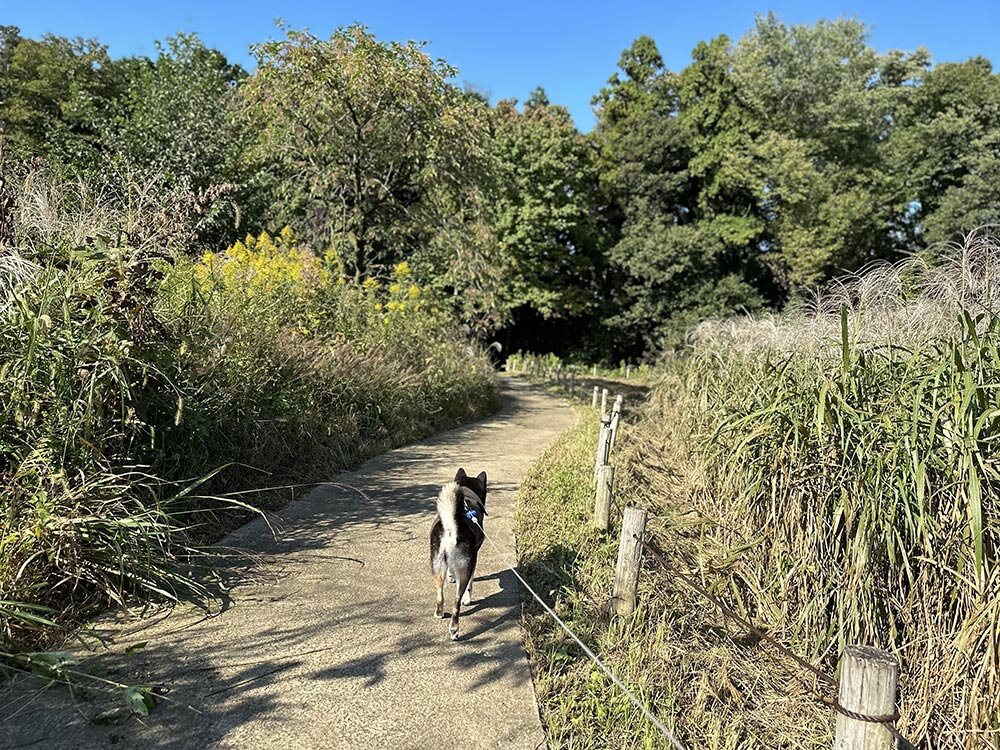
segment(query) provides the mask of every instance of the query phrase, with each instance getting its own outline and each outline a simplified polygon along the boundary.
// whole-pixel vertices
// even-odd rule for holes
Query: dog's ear
[[[478,481],[481,482],[483,489],[485,490],[487,486],[487,474],[485,471],[481,471],[477,477]]]
[[[458,482],[467,479],[467,475],[463,468],[459,468],[455,476],[454,482]]]

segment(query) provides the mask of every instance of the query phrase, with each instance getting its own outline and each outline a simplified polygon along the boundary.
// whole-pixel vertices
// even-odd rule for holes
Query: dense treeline
[[[295,30],[254,48],[257,69],[250,75],[192,36],[175,37],[155,57],[113,60],[98,42],[57,38],[25,39],[11,26],[0,31],[0,114],[6,171],[35,160],[112,187],[125,175],[145,176],[192,229],[186,241],[192,250],[222,248],[240,234],[290,225],[318,255],[332,249],[342,278],[380,277],[407,259],[422,284],[450,298],[471,331],[521,347],[617,357],[647,356],[675,342],[699,318],[781,306],[807,288],[875,259],[900,257],[1000,217],[1000,81],[986,58],[933,65],[928,51],[878,53],[867,44],[863,23],[845,20],[791,27],[765,16],[738,42],[723,36],[696,45],[687,68],[668,71],[652,38],[640,37],[623,53],[617,70],[594,97],[597,128],[580,134],[566,110],[537,90],[520,106],[510,99],[491,106],[482,95],[452,85],[456,70],[427,56],[418,44],[382,43],[360,26],[339,30],[328,40]]]

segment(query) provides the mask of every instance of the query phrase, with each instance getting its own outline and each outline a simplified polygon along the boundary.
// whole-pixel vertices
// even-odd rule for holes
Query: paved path
[[[0,746],[54,750],[102,748],[201,750],[208,748],[251,750],[490,748],[534,750],[545,746],[518,621],[519,599],[516,580],[487,543],[475,578],[475,601],[463,611],[461,641],[449,641],[446,620],[433,619],[433,587],[428,568],[428,537],[437,490],[460,465],[472,474],[486,469],[490,478],[486,530],[513,559],[513,516],[516,491],[529,464],[575,418],[568,405],[516,381],[504,381],[504,407],[498,416],[382,455],[334,481],[365,490],[370,502],[345,487],[321,486],[284,510],[277,541],[258,520],[232,533],[225,543],[264,555],[263,579],[237,585],[229,608],[211,619],[180,611],[152,622],[102,624],[103,634],[115,641],[111,652],[97,657],[97,665],[122,682],[138,678],[168,688],[165,698],[142,724],[134,718],[106,727],[92,721],[108,704],[102,696],[85,697],[72,704],[63,689],[51,688],[26,706],[23,686],[0,690],[0,721],[21,708],[21,714],[0,724]],[[126,660],[122,653],[129,643],[150,642]]]

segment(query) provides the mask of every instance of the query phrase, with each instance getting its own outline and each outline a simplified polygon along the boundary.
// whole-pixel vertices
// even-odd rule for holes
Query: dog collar
[[[461,486],[460,489],[464,497],[467,501],[472,500],[480,505],[483,505],[483,500],[474,491],[467,487]]]

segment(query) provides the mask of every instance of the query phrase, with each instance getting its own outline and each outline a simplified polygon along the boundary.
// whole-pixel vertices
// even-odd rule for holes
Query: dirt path
[[[365,490],[370,502],[353,490],[323,485],[283,511],[281,534],[275,541],[258,520],[234,532],[225,543],[263,554],[266,581],[236,586],[228,609],[212,619],[181,611],[151,622],[102,625],[101,630],[113,643],[111,651],[90,662],[116,679],[161,685],[168,691],[148,719],[101,726],[92,720],[110,704],[104,695],[81,696],[74,704],[59,687],[31,697],[22,681],[0,692],[0,748],[122,748],[152,750],[347,748],[360,749],[540,748],[545,746],[518,623],[519,597],[515,579],[487,543],[476,576],[474,603],[463,611],[461,641],[449,642],[446,621],[433,619],[433,589],[428,570],[428,536],[437,489],[462,465],[471,472],[487,470],[490,480],[486,530],[512,559],[515,492],[527,468],[549,442],[573,422],[574,414],[566,404],[516,381],[504,381],[504,408],[498,416],[379,456],[334,481]],[[144,641],[150,645],[124,658],[127,645]]]

